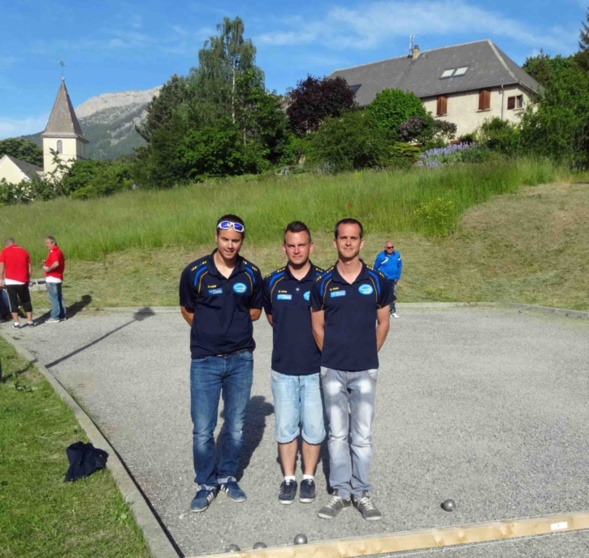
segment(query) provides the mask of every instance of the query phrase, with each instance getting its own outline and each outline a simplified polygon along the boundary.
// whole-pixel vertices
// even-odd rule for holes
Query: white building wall
[[[4,179],[10,184],[17,184],[23,181],[30,181],[30,178],[26,174],[21,171],[19,167],[14,164],[8,157],[0,157],[0,180]]]
[[[62,151],[59,155],[59,159],[68,166],[72,164],[73,161],[84,158],[84,143],[75,138],[65,138],[43,138],[44,164],[44,171],[46,174],[54,171],[57,165],[53,160],[53,155],[50,150],[58,151],[58,141],[62,142]]]
[[[443,116],[437,116],[437,97],[422,99],[424,106],[436,119],[448,121],[457,125],[456,138],[474,132],[485,120],[489,120],[495,117],[515,123],[519,121],[519,117],[530,102],[530,96],[525,90],[516,86],[511,87],[490,89],[490,109],[479,111],[479,91],[454,94],[447,95],[447,114]],[[515,97],[523,95],[523,107],[513,109],[508,109],[508,97]]]

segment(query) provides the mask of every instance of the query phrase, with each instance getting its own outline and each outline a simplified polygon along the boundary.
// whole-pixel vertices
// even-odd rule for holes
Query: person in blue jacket
[[[384,251],[379,253],[376,257],[374,265],[374,269],[383,273],[388,280],[392,283],[392,291],[393,297],[390,306],[390,315],[394,318],[400,318],[396,311],[395,303],[397,290],[397,284],[401,277],[402,273],[402,258],[400,253],[394,249],[394,244],[390,240],[385,243],[385,247]]]

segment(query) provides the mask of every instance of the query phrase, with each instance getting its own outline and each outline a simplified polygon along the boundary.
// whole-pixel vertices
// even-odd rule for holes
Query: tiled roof
[[[356,100],[360,106],[365,106],[373,100],[377,93],[385,89],[399,89],[413,93],[421,99],[449,94],[517,84],[533,92],[538,91],[541,86],[502,51],[489,40],[485,40],[421,52],[416,58],[404,56],[335,71],[329,77],[343,77],[350,86],[360,86],[356,93]],[[441,77],[444,70],[467,68],[463,75],[445,78]]]
[[[42,134],[42,137],[74,137],[86,142],[81,127],[77,118],[64,82],[62,78],[61,85],[56,98],[48,123],[45,130]]]

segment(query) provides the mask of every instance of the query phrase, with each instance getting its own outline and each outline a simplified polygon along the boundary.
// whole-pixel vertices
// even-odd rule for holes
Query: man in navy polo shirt
[[[300,485],[299,499],[303,504],[315,501],[315,487],[314,476],[319,458],[320,445],[325,435],[319,373],[321,356],[312,334],[310,311],[310,291],[315,281],[324,271],[309,261],[313,245],[308,227],[299,220],[288,224],[284,233],[283,250],[288,260],[287,266],[272,273],[264,279],[264,308],[269,322],[273,327],[273,344],[271,382],[275,411],[275,435],[284,476],[279,492],[279,501],[283,504],[290,504],[294,501],[297,489],[295,471],[299,434],[302,438],[301,450],[303,469],[303,479]]]
[[[342,510],[354,504],[366,520],[379,520],[383,516],[374,504],[370,494],[369,474],[372,455],[371,428],[373,419],[378,363],[378,352],[384,343],[389,329],[389,306],[392,295],[389,281],[380,273],[375,271],[360,259],[359,254],[364,244],[362,224],[354,219],[343,219],[336,225],[334,245],[338,252],[338,262],[315,282],[311,294],[313,335],[321,352],[321,378],[327,417],[329,421],[330,484],[334,492],[328,504],[318,511],[319,518],[332,519]]]
[[[179,289],[181,313],[191,328],[191,413],[193,424],[193,456],[198,488],[190,509],[195,512],[205,511],[220,490],[233,501],[243,502],[247,497],[236,481],[239,455],[243,444],[243,431],[246,407],[250,397],[253,375],[253,352],[255,347],[252,322],[260,318],[262,306],[262,277],[257,267],[239,255],[245,235],[245,226],[242,219],[234,215],[225,215],[218,220],[216,227],[216,248],[213,253],[195,261],[186,267],[181,276]],[[223,393],[225,424],[215,449],[214,430],[217,423],[218,406],[221,393]]]

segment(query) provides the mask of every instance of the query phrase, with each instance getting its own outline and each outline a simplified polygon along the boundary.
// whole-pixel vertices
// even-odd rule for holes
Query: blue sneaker
[[[209,487],[205,485],[201,485],[196,493],[196,494],[190,505],[191,512],[202,512],[208,509],[211,502],[216,498],[218,491],[217,487]]]
[[[219,487],[220,491],[228,496],[232,500],[236,502],[242,502],[246,500],[246,495],[244,491],[240,488],[234,476],[231,476],[224,479],[219,480]]]

